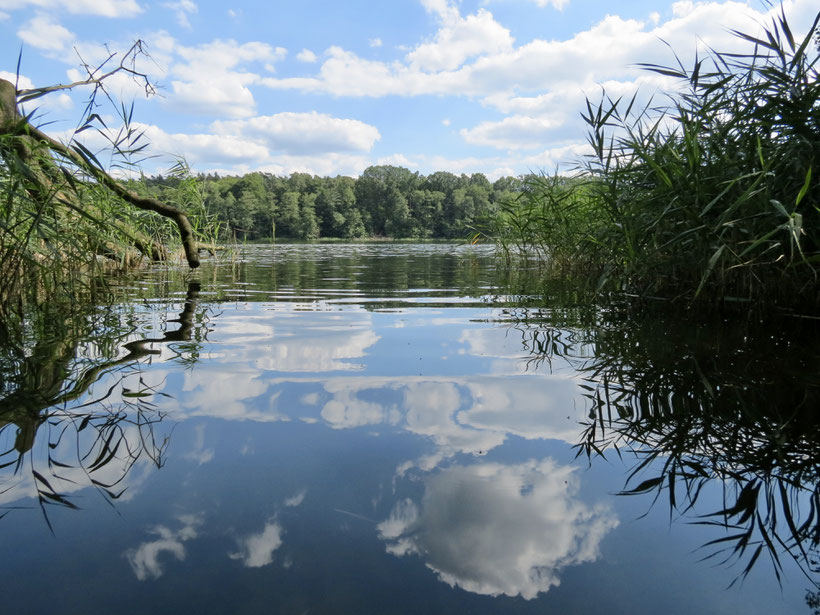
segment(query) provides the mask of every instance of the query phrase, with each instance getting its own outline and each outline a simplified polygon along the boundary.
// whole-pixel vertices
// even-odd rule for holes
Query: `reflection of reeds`
[[[111,504],[122,496],[126,477],[141,459],[161,468],[169,436],[158,436],[154,429],[166,416],[151,400],[157,395],[165,395],[146,383],[141,375],[141,361],[159,352],[150,346],[156,342],[175,347],[176,360],[185,363],[197,360],[199,342],[191,341],[199,320],[205,323],[204,314],[196,312],[200,284],[191,281],[180,317],[166,322],[181,324],[177,330],[165,332],[161,337],[143,338],[123,343],[134,332],[134,327],[116,318],[105,318],[100,331],[89,331],[86,323],[93,321],[84,314],[69,314],[45,306],[29,317],[36,329],[22,336],[32,341],[25,345],[19,332],[3,328],[3,355],[4,379],[1,384],[6,394],[0,401],[0,436],[14,443],[0,454],[0,469],[9,473],[3,481],[9,483],[0,493],[5,493],[24,483],[23,470],[28,464],[41,511],[50,528],[46,504],[77,508],[65,491],[67,485],[84,481],[80,487],[93,486]],[[128,352],[121,357],[93,361],[79,359],[79,348],[96,334],[100,335],[98,350],[106,348],[115,357],[123,349]],[[100,396],[78,403],[103,378],[113,381]],[[16,325],[26,327],[25,318]],[[139,388],[128,388],[134,380]]]
[[[820,615],[820,592],[807,592],[806,597],[806,603],[809,608],[812,609],[812,615]]]
[[[739,578],[744,578],[762,556],[768,556],[779,579],[783,568],[782,555],[789,554],[816,584],[820,573],[820,417],[816,414],[820,403],[820,357],[816,349],[817,332],[814,322],[798,319],[764,323],[751,319],[694,320],[681,314],[624,318],[602,311],[591,321],[567,320],[559,329],[524,321],[514,323],[530,353],[530,365],[560,357],[570,361],[583,377],[582,386],[589,405],[589,419],[583,425],[577,452],[591,459],[610,453],[635,460],[621,493],[625,495],[654,494],[655,501],[663,496],[672,511],[695,516],[694,522],[724,529],[726,534],[706,544],[708,559],[743,563]],[[710,485],[722,487],[725,501],[717,510],[702,512],[702,495]]]
[[[76,409],[51,408],[38,415],[9,417],[7,422],[0,426],[0,433],[17,427],[17,434],[13,447],[0,453],[0,468],[13,467],[13,474],[6,479],[12,484],[2,492],[10,491],[19,483],[27,459],[41,511],[48,526],[53,531],[45,505],[56,505],[72,508],[77,508],[65,490],[82,480],[99,491],[107,502],[112,503],[121,497],[127,488],[122,485],[137,462],[142,458],[160,468],[169,437],[157,438],[153,428],[165,418],[148,400],[142,398],[135,400],[124,399],[116,404],[96,404],[95,409],[84,411]],[[45,460],[35,448],[35,435],[37,442],[44,442]],[[138,393],[148,398],[152,392],[146,387]],[[122,381],[130,374],[126,371],[122,375]]]

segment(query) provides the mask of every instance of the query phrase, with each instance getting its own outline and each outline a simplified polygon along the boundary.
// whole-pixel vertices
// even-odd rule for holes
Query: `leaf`
[[[21,44],[18,54],[16,69],[15,90],[18,90],[20,72],[22,57],[23,48]]]
[[[53,492],[54,491],[50,484],[49,483],[40,473],[35,470],[32,470],[32,473],[36,480],[37,480],[46,486],[49,490]]]
[[[722,244],[713,254],[708,262],[706,270],[702,276],[695,293],[695,297],[698,297],[706,282],[711,275],[726,246],[725,244]]]
[[[666,76],[668,76],[680,79],[688,79],[690,77],[683,71],[648,63],[637,63],[635,66],[648,71],[657,73]]]
[[[77,141],[73,141],[72,147],[80,156],[88,162],[91,163],[99,170],[103,169],[103,167],[99,161],[93,153],[81,143]]]
[[[72,468],[73,466],[64,463],[57,460],[51,459],[50,459],[48,464],[53,465],[58,467],[67,468]]]
[[[138,398],[151,397],[152,393],[148,392],[148,393],[144,392],[145,390],[139,391],[134,392],[130,391],[122,393],[122,397],[133,398]]]
[[[54,492],[40,492],[40,498],[42,502],[43,497],[50,502],[46,503],[56,503],[69,508],[77,510],[78,506],[74,504],[67,499],[63,496]]]
[[[790,215],[780,201],[774,199],[770,199],[770,204],[780,213],[786,218],[790,218]]]
[[[106,457],[98,462],[89,467],[89,471],[93,472],[99,469],[104,466],[112,460],[116,454],[116,453],[123,441],[121,438],[114,447]]]
[[[749,561],[741,576],[744,580],[748,575],[762,551],[764,545],[760,544],[755,551]]]
[[[740,534],[734,534],[712,540],[708,542],[703,544],[702,547],[706,547],[718,544],[742,539],[745,535],[745,532]]]
[[[811,184],[812,171],[812,167],[809,167],[806,174],[803,185],[796,199],[795,203],[795,207],[799,206],[800,203],[803,199],[808,191]]]
[[[706,516],[726,516],[730,517],[742,513],[746,519],[756,506],[758,494],[761,486],[757,480],[752,480],[743,487],[734,505],[730,507]]]
[[[632,495],[647,492],[655,488],[665,480],[664,476],[658,477],[646,480],[633,489],[619,492],[618,495]]]

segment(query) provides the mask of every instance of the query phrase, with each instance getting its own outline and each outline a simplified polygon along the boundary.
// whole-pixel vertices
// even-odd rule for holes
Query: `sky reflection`
[[[303,612],[413,612],[598,613],[603,603],[614,612],[653,613],[800,612],[804,594],[799,577],[781,592],[762,566],[753,570],[742,591],[723,592],[736,573],[697,564],[696,548],[720,534],[678,522],[670,532],[668,509],[641,497],[616,498],[632,462],[613,455],[589,465],[574,456],[590,411],[578,371],[558,352],[533,360],[533,342],[510,324],[509,314],[473,295],[406,301],[409,290],[373,274],[362,297],[320,292],[309,277],[300,286],[281,273],[276,291],[250,281],[253,275],[273,279],[262,267],[248,270],[248,281],[228,287],[244,298],[195,304],[196,327],[188,340],[164,335],[179,305],[134,316],[138,331],[121,339],[136,340],[146,331],[158,340],[124,372],[103,374],[75,404],[104,397],[114,411],[136,393],[143,415],[111,416],[124,442],[109,462],[90,473],[80,467],[49,467],[48,455],[69,466],[79,451],[91,450],[87,467],[100,455],[99,438],[77,418],[58,443],[53,414],[37,416],[38,434],[28,456],[51,483],[84,510],[48,509],[57,537],[52,540],[37,508],[37,480],[31,472],[7,468],[0,503],[4,517],[3,557],[14,574],[0,575],[0,588],[12,612],[50,612],[54,603],[84,614],[122,612],[125,604],[139,612],[216,613]],[[445,266],[410,267],[404,247],[389,247],[404,272],[430,271],[442,279],[422,286],[461,292]],[[137,455],[146,434],[128,423],[139,418],[155,420],[158,455]],[[559,342],[571,343],[580,360],[593,355],[574,330],[555,325]],[[107,503],[90,489],[92,478],[127,490]],[[703,491],[707,512],[721,508],[719,485]],[[331,256],[331,248],[289,247],[296,263],[313,250]],[[0,443],[14,450],[18,425],[8,424]],[[60,587],[42,589],[35,579],[60,577]],[[108,599],[89,605],[90,588],[108,593]],[[421,251],[450,252],[452,247],[421,247]],[[110,418],[105,408],[97,408],[100,421]]]
[[[282,536],[284,532],[280,524],[274,520],[267,522],[261,532],[248,535],[238,539],[239,551],[228,553],[231,559],[240,560],[245,567],[258,568],[272,564],[274,552],[282,545]]]
[[[596,560],[602,538],[619,524],[610,508],[603,504],[587,505],[576,497],[579,481],[575,468],[560,465],[550,458],[515,465],[484,463],[467,466],[455,465],[424,477],[424,495],[419,503],[406,498],[394,506],[389,518],[378,525],[379,536],[386,542],[387,551],[397,556],[418,554],[442,581],[477,594],[519,596],[530,599],[560,584],[559,573],[566,567]]]

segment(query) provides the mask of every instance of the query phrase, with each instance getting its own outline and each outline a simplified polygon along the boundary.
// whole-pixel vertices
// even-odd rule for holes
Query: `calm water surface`
[[[233,263],[205,266],[192,276],[157,268],[136,280],[116,282],[78,315],[50,306],[4,335],[0,408],[0,588],[4,613],[485,613],[808,613],[817,573],[817,346],[802,321],[797,335],[753,330],[735,322],[626,321],[615,310],[578,308],[531,298],[527,308],[504,286],[491,249],[485,246],[364,244],[247,246]]]

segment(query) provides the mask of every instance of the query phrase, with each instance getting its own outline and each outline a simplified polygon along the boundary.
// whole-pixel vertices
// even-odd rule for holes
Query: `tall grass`
[[[35,159],[41,158],[56,171],[44,191],[33,168],[38,166],[31,158],[23,159],[15,155],[14,135],[0,135],[0,148],[5,155],[0,158],[0,303],[5,307],[26,295],[43,297],[43,293],[69,291],[106,272],[131,269],[143,262],[165,256],[167,250],[180,245],[179,236],[172,222],[151,212],[136,209],[125,203],[109,190],[66,161],[56,159],[46,148],[34,152]],[[191,213],[197,236],[206,240],[212,236],[210,222],[204,215],[202,199],[193,183],[195,179],[188,177],[176,192],[176,203]]]
[[[142,198],[116,179],[139,173],[147,145],[142,129],[133,121],[134,107],[114,99],[105,87],[105,79],[122,70],[153,93],[147,76],[136,71],[135,61],[145,53],[139,40],[121,58],[113,53],[99,66],[84,65],[89,78],[70,84],[21,91],[11,82],[0,80],[0,235],[0,311],[21,300],[57,290],[66,291],[107,269],[127,269],[144,260],[167,260],[169,249],[184,245],[186,259],[196,267],[196,242],[189,238],[210,240],[215,236],[210,219],[205,215],[202,195],[183,160],[170,171],[181,179],[172,206]],[[20,107],[50,93],[75,88],[91,89],[88,100],[75,129],[65,142],[58,142],[34,125],[39,121],[36,110],[21,116]],[[105,146],[93,151],[80,142],[91,134]],[[102,119],[101,107],[105,105],[118,116],[116,125]],[[111,70],[105,67],[119,57],[119,64]],[[188,241],[183,232],[183,225],[188,227]]]
[[[589,142],[594,153],[583,161],[581,176],[573,181],[545,176],[533,179],[519,200],[507,205],[494,223],[493,234],[508,249],[519,246],[545,256],[556,272],[596,283],[599,289],[687,299],[741,298],[794,304],[817,301],[820,257],[820,168],[820,81],[818,77],[818,49],[813,38],[819,26],[820,11],[804,39],[796,40],[782,9],[759,36],[733,32],[749,46],[745,53],[710,52],[686,68],[678,58],[674,66],[640,65],[645,69],[680,80],[682,88],[663,105],[636,106],[636,98],[611,100],[605,93],[597,104],[588,100],[583,117],[589,128]]]

